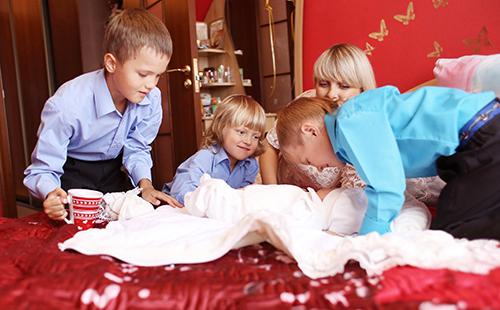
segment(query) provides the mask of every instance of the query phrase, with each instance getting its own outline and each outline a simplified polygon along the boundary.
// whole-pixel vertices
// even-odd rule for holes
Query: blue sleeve
[[[209,150],[204,149],[199,151],[180,165],[177,169],[176,173],[170,187],[170,194],[182,204],[184,204],[184,195],[189,192],[194,191],[199,185],[200,179],[203,174],[206,173],[210,174],[213,156]]]
[[[31,194],[40,199],[44,200],[48,193],[61,186],[60,179],[63,173],[63,167],[66,161],[67,155],[67,148],[73,132],[71,125],[65,116],[59,105],[60,101],[59,97],[54,96],[47,100],[41,114],[41,122],[38,131],[38,140],[31,157],[32,164],[25,170],[24,184],[29,190]]]
[[[359,234],[365,234],[376,231],[382,234],[389,231],[389,224],[399,212],[404,202],[405,176],[401,157],[395,137],[387,118],[383,113],[375,111],[359,111],[351,116],[337,120],[337,139],[343,153],[354,166],[359,174],[366,184],[365,192],[368,200],[368,207]]]
[[[259,171],[259,166],[256,159],[252,157],[250,164],[249,164],[247,169],[246,169],[243,181],[240,187],[241,188],[255,183],[256,177]]]
[[[150,153],[151,149],[150,145],[156,137],[160,127],[162,118],[161,95],[159,89],[155,88],[154,91],[155,93],[151,95],[151,102],[141,119],[136,126],[132,128],[128,134],[124,145],[123,158],[123,163],[128,172],[131,177],[134,184],[137,185],[141,179],[147,179],[152,180],[151,175],[152,160]]]

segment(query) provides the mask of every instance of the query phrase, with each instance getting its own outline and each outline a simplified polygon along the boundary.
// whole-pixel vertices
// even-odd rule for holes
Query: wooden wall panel
[[[52,54],[54,60],[53,67],[54,91],[65,82],[74,78],[82,73],[82,59],[80,45],[80,37],[77,5],[75,0],[48,0],[50,35]],[[87,30],[88,34],[92,33]]]
[[[153,150],[154,164],[152,172],[153,174],[153,183],[156,189],[161,190],[163,184],[172,180],[175,173],[175,169],[173,161],[173,143],[171,135],[158,135],[153,144]]]
[[[280,75],[276,77],[276,84],[274,92],[272,90],[273,81],[273,77],[265,77],[263,80],[263,94],[264,98],[263,102],[266,112],[277,112],[288,103],[293,99],[291,90],[292,86],[291,76],[288,74],[284,75]]]
[[[3,89],[1,75],[1,69],[0,71],[0,216],[7,217],[15,217],[17,213],[16,209],[14,187],[13,176],[12,171],[10,146],[8,134],[7,122],[7,118],[4,99],[3,96]]]
[[[11,2],[11,6],[15,31],[15,35],[14,42],[16,49],[18,68],[18,75],[22,97],[21,103],[25,129],[24,132],[27,144],[27,149],[30,154],[36,143],[37,137],[36,133],[40,122],[40,114],[44,104],[49,96],[45,49],[43,38],[43,21],[41,7],[37,4],[35,6],[33,0],[16,0]]]
[[[286,20],[287,18],[286,0],[272,0],[268,2],[272,8],[273,18],[275,23],[281,21]],[[266,0],[258,0],[259,14],[260,25],[265,25],[269,24],[268,12],[265,8],[265,4]],[[252,0],[255,1],[257,0]]]

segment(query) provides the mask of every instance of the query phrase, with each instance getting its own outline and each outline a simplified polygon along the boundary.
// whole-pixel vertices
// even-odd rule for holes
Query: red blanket
[[[106,256],[87,256],[74,252],[60,252],[56,245],[76,233],[74,225],[66,225],[48,220],[42,213],[21,219],[0,219],[0,309],[102,308],[113,309],[137,308],[144,309],[156,308],[197,309],[291,308],[297,306],[308,308],[327,308],[338,307],[361,308],[417,308],[422,303],[466,305],[471,308],[499,308],[500,268],[485,276],[481,276],[443,270],[426,270],[406,267],[392,268],[379,277],[369,279],[356,263],[349,264],[343,274],[318,280],[311,280],[302,274],[293,260],[267,243],[232,251],[217,261],[201,264],[154,267],[139,267],[127,264]]]

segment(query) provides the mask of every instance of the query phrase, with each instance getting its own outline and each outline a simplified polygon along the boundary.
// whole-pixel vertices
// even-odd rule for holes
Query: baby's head
[[[155,87],[161,74],[165,72],[172,53],[172,40],[166,27],[157,17],[145,10],[139,9],[126,9],[112,14],[109,19],[105,30],[103,47],[104,51],[104,66],[106,70],[108,84],[114,100],[121,100],[126,99],[137,104]]]
[[[218,145],[224,148],[230,159],[241,160],[251,156],[259,156],[263,151],[263,147],[262,140],[264,135],[266,118],[264,110],[252,97],[244,95],[231,95],[226,98],[218,105],[214,115],[213,121],[205,136],[203,147],[208,147]]]
[[[280,146],[280,151],[286,160],[294,164],[302,164],[315,166],[320,170],[327,167],[338,166],[340,163],[335,154],[328,136],[324,121],[325,114],[333,112],[334,108],[331,100],[315,97],[301,97],[296,99],[279,112],[276,126],[276,130]]]
[[[366,90],[376,88],[376,83],[372,67],[365,53],[359,48],[353,45],[344,43],[334,45],[325,51],[319,56],[314,65],[314,79],[316,92],[318,97],[330,97],[330,99],[338,100],[338,103],[341,104],[353,96],[358,94]]]

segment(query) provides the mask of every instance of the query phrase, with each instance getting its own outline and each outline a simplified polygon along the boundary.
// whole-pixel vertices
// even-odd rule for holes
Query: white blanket
[[[391,224],[393,232],[381,236],[375,232],[364,236],[349,236],[357,231],[366,208],[366,200],[359,190],[339,189],[331,192],[322,202],[313,191],[305,192],[295,186],[281,185],[253,185],[241,190],[234,190],[222,181],[203,177],[198,190],[186,195],[186,208],[179,209],[163,206],[151,212],[129,220],[112,222],[104,229],[92,229],[79,232],[59,246],[61,250],[73,249],[85,254],[106,254],[130,263],[143,266],[156,266],[180,263],[199,263],[215,260],[234,248],[265,240],[294,257],[304,274],[312,278],[328,276],[343,272],[345,264],[351,259],[357,260],[369,275],[380,274],[386,269],[399,265],[410,265],[423,268],[443,268],[483,274],[500,265],[500,250],[498,241],[454,239],[450,234],[439,231],[421,231],[429,226],[429,215],[425,208],[414,201],[408,200],[400,215]]]

